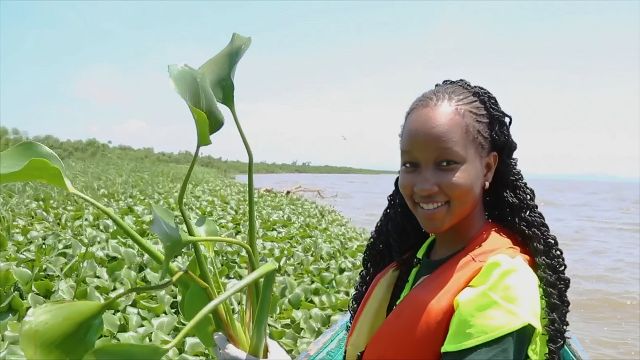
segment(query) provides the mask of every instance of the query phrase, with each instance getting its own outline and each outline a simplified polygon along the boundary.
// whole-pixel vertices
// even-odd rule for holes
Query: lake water
[[[570,330],[577,337],[592,359],[640,359],[640,189],[639,182],[618,182],[536,179],[530,179],[529,184],[536,190],[537,201],[552,231],[557,237],[565,255],[571,280],[570,298],[571,302]],[[354,225],[372,230],[386,204],[386,196],[392,191],[395,175],[336,175],[314,174],[268,174],[255,176],[255,187],[287,190],[299,186],[316,191],[299,193],[322,204],[332,206],[350,219]],[[238,176],[238,180],[246,182],[246,176]]]

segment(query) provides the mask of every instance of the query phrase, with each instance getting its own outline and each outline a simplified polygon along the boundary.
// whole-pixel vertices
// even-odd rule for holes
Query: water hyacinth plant
[[[197,143],[190,165],[180,187],[176,204],[179,217],[170,209],[153,204],[151,230],[161,242],[163,251],[158,250],[126,221],[109,208],[74,187],[61,160],[52,150],[37,142],[25,141],[0,153],[0,184],[39,181],[60,188],[90,204],[106,215],[135,245],[155,262],[162,265],[162,277],[169,280],[155,284],[129,288],[103,301],[75,301],[47,303],[30,310],[24,319],[20,331],[20,347],[28,359],[129,359],[134,358],[159,359],[189,334],[193,334],[213,353],[213,331],[221,331],[237,347],[259,358],[266,355],[267,324],[277,265],[272,262],[260,263],[256,243],[256,215],[253,182],[253,156],[237,116],[234,98],[234,75],[237,64],[249,46],[251,39],[234,33],[230,42],[224,49],[197,69],[186,65],[169,65],[169,74],[177,92],[186,102],[196,125]],[[221,236],[215,223],[204,215],[194,218],[186,211],[184,202],[189,182],[201,148],[211,144],[211,136],[224,126],[224,118],[217,103],[225,105],[230,110],[248,155],[248,232],[245,240]],[[104,311],[114,308],[118,300],[130,294],[154,291],[176,285],[180,298],[179,308],[187,323],[174,339],[162,345],[152,344],[109,343],[96,345],[96,341],[102,332]],[[246,253],[248,261],[247,276],[224,288],[220,272],[200,246],[211,243],[222,243],[236,246]],[[194,255],[186,268],[180,268],[172,261],[190,248]],[[245,290],[245,301],[234,309],[228,300]]]

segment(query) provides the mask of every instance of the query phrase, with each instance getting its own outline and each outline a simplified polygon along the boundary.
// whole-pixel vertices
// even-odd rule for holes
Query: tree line
[[[188,151],[181,151],[177,153],[165,152],[156,152],[151,147],[136,148],[126,145],[113,145],[109,142],[105,143],[93,138],[82,140],[63,140],[51,135],[42,135],[30,137],[27,133],[19,129],[0,126],[0,152],[12,146],[26,140],[30,140],[39,142],[50,148],[58,154],[63,161],[74,160],[89,160],[101,157],[112,157],[126,161],[153,161],[157,163],[164,163],[188,165],[192,158],[192,153]],[[313,165],[309,162],[302,162],[294,161],[290,164],[282,163],[276,163],[258,162],[254,164],[255,173],[313,173],[336,174],[356,173],[367,174],[393,173],[389,171],[383,171],[324,165]],[[224,159],[206,154],[198,158],[198,165],[214,169],[225,175],[230,175],[246,173],[247,163],[241,161]]]

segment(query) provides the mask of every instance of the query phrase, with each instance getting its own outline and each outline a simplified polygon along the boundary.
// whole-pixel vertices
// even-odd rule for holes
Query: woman
[[[535,192],[526,184],[513,156],[517,146],[510,134],[511,117],[502,110],[494,96],[484,88],[459,81],[445,81],[416,99],[407,112],[401,135],[401,170],[385,210],[370,238],[363,257],[363,267],[350,305],[351,325],[346,351],[346,358],[497,359],[558,358],[564,344],[567,326],[569,278],[565,274],[566,266],[562,251],[535,203]]]

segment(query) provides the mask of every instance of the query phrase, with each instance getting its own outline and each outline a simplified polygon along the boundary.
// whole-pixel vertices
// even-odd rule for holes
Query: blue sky
[[[194,150],[195,134],[189,111],[171,86],[166,70],[168,64],[184,62],[196,67],[225,46],[233,32],[252,37],[253,42],[238,67],[236,74],[236,102],[239,115],[257,161],[289,162],[293,161],[397,170],[399,163],[398,135],[406,109],[414,98],[445,78],[465,78],[492,91],[514,120],[512,132],[519,145],[516,155],[525,174],[640,177],[640,2],[621,2],[266,2],[28,2],[0,1],[0,121],[3,126],[16,127],[33,135],[50,134],[63,138],[82,139],[93,137],[106,141],[167,151]],[[245,159],[244,150],[229,115],[225,126],[204,153],[231,159]]]

